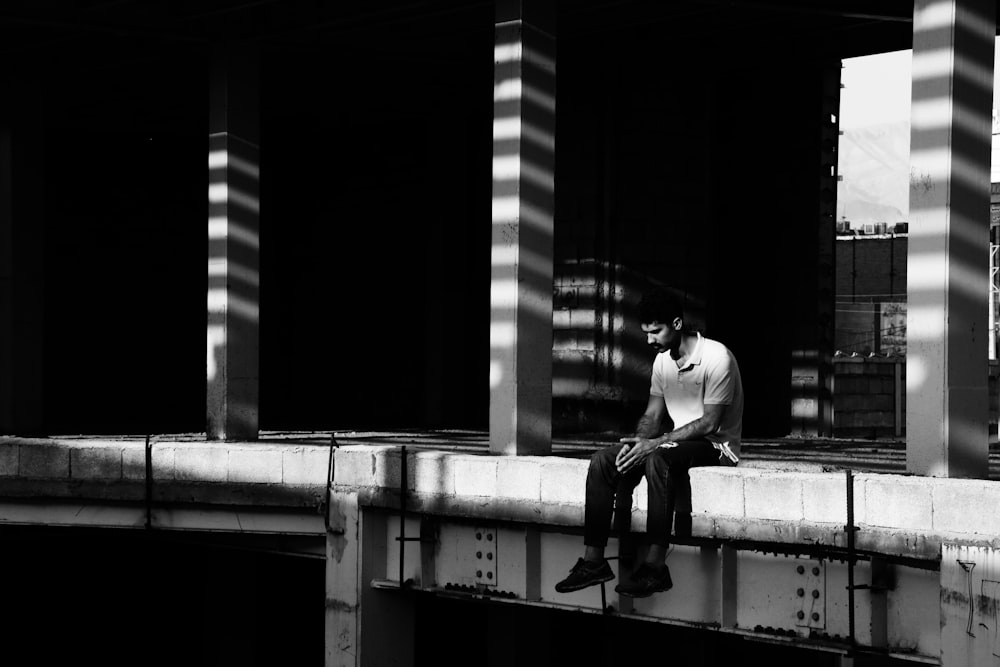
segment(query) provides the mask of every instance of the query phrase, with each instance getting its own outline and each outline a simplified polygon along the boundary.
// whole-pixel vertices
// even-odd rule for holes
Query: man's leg
[[[613,579],[614,575],[605,557],[604,553],[610,533],[612,514],[614,510],[616,529],[620,530],[620,525],[630,526],[631,492],[642,478],[642,469],[622,475],[617,471],[615,460],[620,450],[620,446],[611,446],[598,451],[592,456],[586,483],[584,557],[579,559],[566,578],[555,585],[556,591],[563,593],[577,590]]]
[[[586,483],[585,524],[584,545],[600,550],[601,558],[610,534],[612,519],[612,512],[614,512],[614,528],[620,535],[630,530],[632,494],[643,475],[643,470],[637,467],[623,475],[619,473],[615,464],[615,460],[620,450],[620,446],[611,446],[598,451],[592,456]]]
[[[673,488],[674,505],[673,516],[673,536],[678,537],[688,537],[692,534],[691,501],[691,489],[689,473],[690,469],[696,467],[720,465],[720,453],[713,445],[711,451],[706,448],[701,449],[687,465],[679,465],[671,466],[669,471],[670,483]]]
[[[684,503],[690,516],[690,484],[686,483],[686,500],[678,499],[677,480],[681,481],[680,493],[684,493],[688,470],[699,465],[712,465],[718,461],[718,453],[708,440],[679,441],[676,447],[656,449],[646,460],[645,472],[648,492],[647,531],[650,544],[646,560],[628,581],[621,582],[616,588],[617,593],[632,597],[646,597],[656,592],[669,590],[672,586],[670,574],[665,562],[675,506],[678,502]]]
[[[699,439],[678,442],[676,448],[658,448],[647,460],[646,473],[648,491],[647,530],[651,544],[663,548],[651,550],[652,561],[663,561],[659,557],[661,551],[665,557],[676,510],[681,515],[680,524],[681,534],[690,534],[691,491],[688,471],[692,468],[718,464],[720,454],[709,440]]]

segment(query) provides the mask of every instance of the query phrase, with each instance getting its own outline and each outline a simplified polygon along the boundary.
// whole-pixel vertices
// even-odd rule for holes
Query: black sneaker
[[[567,593],[612,580],[614,575],[607,560],[603,559],[598,562],[589,562],[580,557],[566,578],[555,585],[555,590],[560,593]]]
[[[661,569],[643,562],[629,580],[619,583],[614,590],[621,595],[634,598],[645,598],[657,592],[663,592],[672,588],[672,582],[668,567],[664,564]]]

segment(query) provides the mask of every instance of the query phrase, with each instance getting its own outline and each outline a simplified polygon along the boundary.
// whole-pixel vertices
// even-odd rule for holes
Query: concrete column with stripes
[[[258,434],[259,326],[259,54],[252,46],[226,44],[218,46],[213,53],[210,88],[208,220],[207,379],[207,435],[210,439],[255,440]]]
[[[497,454],[528,455],[546,454],[551,451],[553,225],[554,221],[555,69],[554,5],[546,0],[498,0],[496,10],[494,89],[490,355],[490,452]]]
[[[914,8],[912,74],[910,208],[907,275],[907,319],[906,404],[907,470],[920,475],[983,478],[988,474],[988,337],[990,166],[992,86],[996,18],[993,0],[916,0]]]

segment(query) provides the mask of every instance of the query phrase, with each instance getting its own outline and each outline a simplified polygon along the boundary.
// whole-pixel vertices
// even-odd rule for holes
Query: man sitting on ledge
[[[632,493],[644,475],[648,493],[647,532],[649,548],[644,562],[614,589],[621,595],[642,598],[673,587],[666,559],[675,508],[678,518],[674,525],[675,534],[690,534],[690,485],[688,471],[691,467],[722,464],[735,465],[738,461],[742,425],[743,393],[737,360],[724,345],[685,328],[681,304],[671,296],[660,291],[644,293],[640,306],[641,328],[657,354],[653,362],[649,402],[637,426],[635,436],[620,439],[622,446],[612,445],[592,455],[586,483],[584,555],[554,588],[562,594],[614,579],[605,554],[613,511],[615,531],[623,542],[630,532]],[[631,570],[629,547],[623,545],[618,554]],[[663,434],[662,425],[666,416],[672,420],[674,429]]]

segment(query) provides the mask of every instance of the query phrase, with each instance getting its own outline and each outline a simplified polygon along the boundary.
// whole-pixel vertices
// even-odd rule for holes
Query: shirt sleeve
[[[663,386],[664,380],[662,366],[660,362],[660,354],[653,361],[651,377],[650,395],[657,396],[664,396]]]
[[[728,350],[725,355],[707,364],[705,372],[704,404],[725,405],[732,405],[735,393],[735,379],[731,369],[732,365],[732,358]]]

